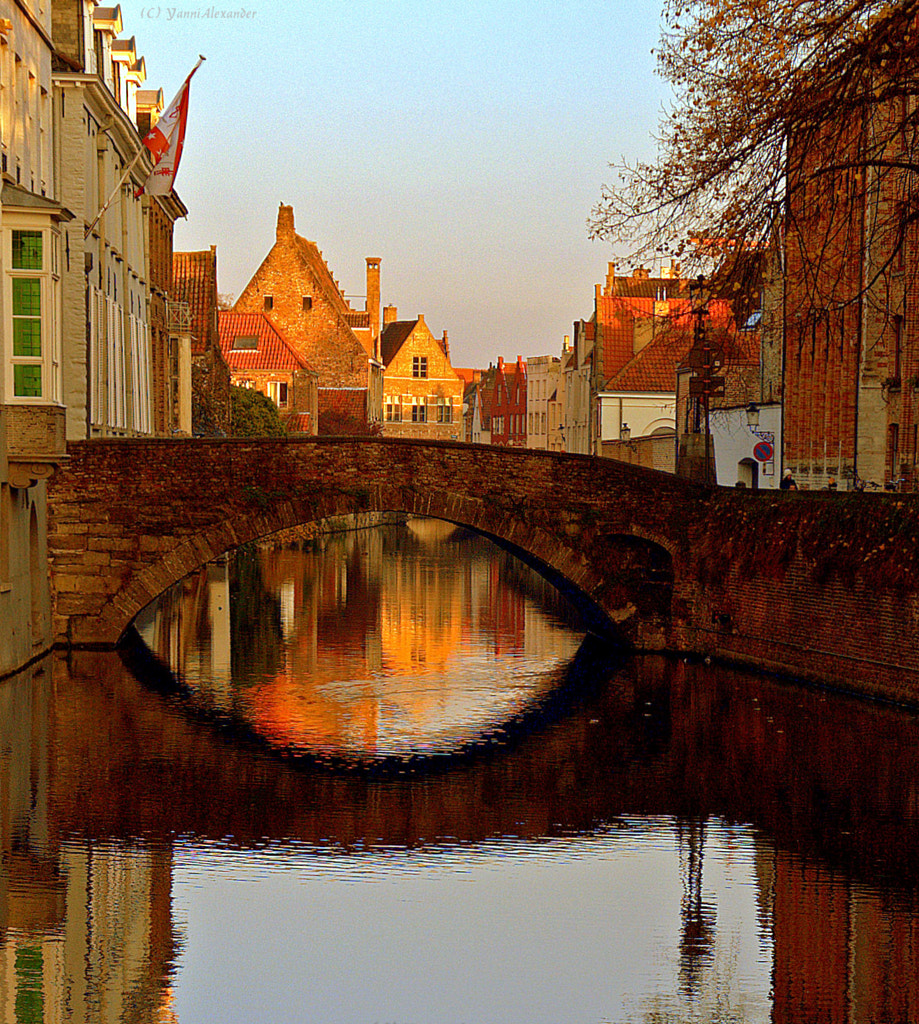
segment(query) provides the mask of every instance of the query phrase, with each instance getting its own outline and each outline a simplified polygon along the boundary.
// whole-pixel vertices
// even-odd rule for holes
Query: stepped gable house
[[[274,401],[289,432],[316,434],[318,430],[318,374],[304,361],[264,314],[220,311],[218,315],[220,346],[230,371],[232,384],[243,387],[254,388]]]
[[[193,432],[199,436],[229,433],[230,428],[229,369],[220,349],[217,319],[217,264],[216,247],[212,246],[209,250],[173,253],[173,292],[177,300],[188,304],[190,318],[192,377],[192,416]]]
[[[293,206],[280,204],[278,214],[275,243],[235,303],[234,313],[263,313],[304,361],[318,373],[320,416],[333,400],[338,412],[342,389],[360,392],[347,403],[350,410],[362,409],[365,422],[378,423],[382,418],[383,368],[379,353],[380,283],[380,259],[370,256],[366,261],[366,309],[353,310],[339,287],[315,242],[307,240],[295,232]]]
[[[465,381],[450,363],[448,338],[445,330],[442,339],[435,339],[421,314],[414,320],[398,321],[395,306],[387,306],[384,310],[384,324],[380,339],[380,352],[384,368],[384,436],[420,437],[432,440],[463,440],[462,410]]]

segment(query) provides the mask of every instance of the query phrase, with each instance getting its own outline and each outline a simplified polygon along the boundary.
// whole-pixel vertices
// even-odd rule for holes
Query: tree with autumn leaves
[[[794,233],[797,214],[812,212],[814,200],[826,225],[832,221],[832,209],[873,208],[864,228],[884,238],[889,260],[919,212],[915,199],[919,182],[917,138],[919,74],[919,0],[895,4],[859,0],[668,0],[663,16],[664,28],[657,56],[659,73],[673,86],[675,100],[660,124],[658,157],[654,162],[618,165],[618,181],[605,188],[590,220],[591,236],[611,241],[622,254],[638,262],[666,254],[680,259],[686,274],[709,272],[730,253],[764,247],[777,226]],[[814,240],[811,224],[807,255],[816,263],[833,238]],[[861,279],[858,288],[870,287],[872,281]],[[871,272],[883,273],[883,259]]]

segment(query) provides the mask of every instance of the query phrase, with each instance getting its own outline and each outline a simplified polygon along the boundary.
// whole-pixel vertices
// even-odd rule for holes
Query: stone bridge
[[[903,495],[786,494],[704,488],[670,475],[591,457],[487,446],[380,439],[303,439],[299,440],[95,440],[69,445],[70,464],[49,483],[49,538],[56,637],[59,646],[114,646],[143,606],[191,571],[242,544],[294,526],[363,511],[396,511],[440,518],[488,536],[542,572],[580,607],[590,629],[644,651],[678,651],[711,656],[872,694],[919,702],[919,598],[914,573],[919,547],[919,506]]]

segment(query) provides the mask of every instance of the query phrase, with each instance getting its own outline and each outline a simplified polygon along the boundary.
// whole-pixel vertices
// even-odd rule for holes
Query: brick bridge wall
[[[293,441],[123,440],[79,442],[68,447],[72,462],[49,485],[49,529],[56,635],[60,645],[114,645],[140,609],[174,582],[204,563],[245,542],[306,522],[358,511],[402,511],[441,518],[486,534],[525,558],[579,602],[593,630],[611,630],[640,650],[674,650],[718,657],[872,694],[919,702],[919,602],[914,571],[919,545],[919,505],[902,495],[799,494],[708,490],[671,476],[607,460],[522,449],[381,439],[306,439]]]

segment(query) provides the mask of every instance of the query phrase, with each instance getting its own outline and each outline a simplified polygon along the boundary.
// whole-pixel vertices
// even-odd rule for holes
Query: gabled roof
[[[411,321],[394,321],[385,325],[380,336],[380,344],[381,360],[385,366],[389,366],[418,323],[418,319]]]
[[[177,300],[186,302],[189,306],[191,317],[192,353],[199,355],[207,351],[216,312],[217,292],[216,246],[208,250],[187,252],[173,252],[173,294]]]
[[[260,313],[238,313],[230,311],[219,311],[218,318],[220,347],[231,371],[250,369],[271,371],[275,370],[294,371],[305,369],[315,372],[304,359],[297,354],[284,337],[265,315]],[[236,337],[255,337],[257,345],[254,349],[234,348]]]

